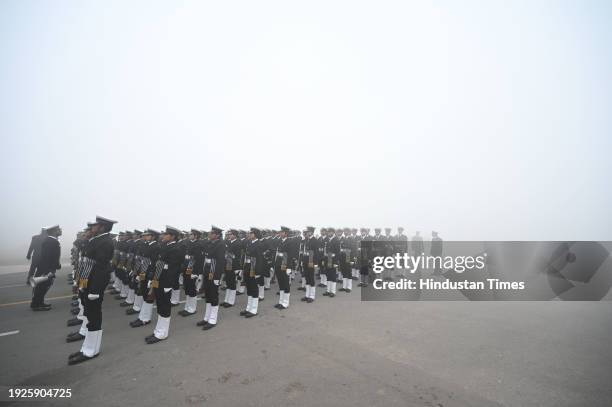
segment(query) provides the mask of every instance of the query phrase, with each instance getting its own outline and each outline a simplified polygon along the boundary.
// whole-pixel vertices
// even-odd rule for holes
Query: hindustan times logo
[[[373,272],[377,274],[381,273],[386,269],[403,269],[407,270],[411,273],[415,273],[418,269],[450,269],[458,273],[471,270],[484,270],[487,253],[477,256],[434,256],[422,254],[418,256],[413,256],[406,253],[396,253],[395,256],[377,256],[373,258],[372,267]]]

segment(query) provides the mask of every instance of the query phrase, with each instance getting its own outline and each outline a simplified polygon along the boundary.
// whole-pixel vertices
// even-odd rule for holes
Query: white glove
[[[147,288],[151,288],[152,283],[153,282],[149,280],[147,283]]]
[[[140,282],[140,277],[137,275],[135,279],[137,282]]]
[[[97,300],[100,296],[99,294],[88,294],[88,299],[94,301],[92,300]]]
[[[235,274],[238,275],[243,271],[241,270],[235,270]]]
[[[171,291],[173,289],[171,288],[165,288],[163,289],[165,294],[166,293],[167,293]]]
[[[290,275],[292,271],[290,268],[288,268],[286,269],[287,275]]]
[[[197,279],[198,277],[199,276],[195,274],[191,274],[191,279]]]
[[[213,281],[216,286],[218,286],[220,284],[220,280],[215,280]]]

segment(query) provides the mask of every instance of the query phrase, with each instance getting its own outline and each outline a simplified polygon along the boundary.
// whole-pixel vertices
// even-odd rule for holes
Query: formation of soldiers
[[[195,324],[205,331],[218,326],[221,308],[235,307],[237,295],[247,295],[246,307],[239,314],[247,319],[257,316],[260,311],[260,302],[266,298],[265,292],[271,289],[271,284],[278,284],[278,302],[273,306],[279,310],[286,310],[290,307],[291,283],[299,282],[298,290],[305,291],[301,301],[310,304],[315,303],[317,288],[323,289],[322,295],[333,299],[338,292],[351,293],[354,281],[359,281],[358,286],[363,287],[368,285],[369,264],[367,258],[361,254],[361,242],[369,240],[409,241],[400,227],[394,236],[390,228],[374,230],[373,236],[368,228],[322,228],[318,234],[313,226],[300,231],[283,226],[278,230],[252,228],[248,231],[236,229],[223,230],[213,225],[209,231],[194,229],[185,232],[169,225],[162,231],[151,229],[120,232],[116,235],[110,233],[115,221],[98,217],[77,236],[72,249],[73,281],[74,292],[72,313],[77,316],[67,322],[69,326],[80,325],[80,329],[67,336],[67,342],[84,341],[81,350],[69,356],[69,364],[76,364],[93,358],[99,355],[102,335],[101,322],[101,303],[107,289],[126,309],[126,314],[138,316],[128,324],[134,328],[151,325],[154,303],[158,317],[152,333],[144,339],[148,345],[164,340],[168,337],[171,318],[171,308],[180,304],[181,285],[186,297],[183,309],[177,313],[184,318],[196,315],[199,294],[205,303],[201,319]],[[225,289],[224,299],[220,302],[219,289]]]

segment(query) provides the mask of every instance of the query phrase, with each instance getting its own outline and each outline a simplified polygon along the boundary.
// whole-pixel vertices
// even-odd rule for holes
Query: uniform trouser
[[[225,280],[227,289],[232,290],[236,290],[236,274],[234,270],[226,270],[225,273]]]
[[[205,293],[206,303],[210,303],[213,307],[219,305],[219,286],[214,284],[213,280],[205,279],[204,282],[204,287]]]
[[[124,285],[129,285],[130,280],[128,271],[126,270],[122,270],[121,276],[121,280]]]
[[[171,313],[171,302],[170,304],[171,291],[165,292],[163,288],[155,288],[154,290],[157,308],[158,315],[165,318],[170,317]]]
[[[315,284],[315,276],[314,267],[310,267],[304,266],[303,269],[303,274],[306,281],[306,285],[313,286],[314,288]]]
[[[42,282],[34,287],[32,296],[31,307],[35,307],[40,306],[44,303],[44,298],[46,294],[54,282],[52,278],[48,280],[43,282]]]
[[[258,297],[259,293],[258,284],[258,279],[247,274],[245,277],[245,282],[247,294],[250,297]]]
[[[325,273],[328,281],[336,281],[337,279],[337,271],[336,267],[327,267]]]
[[[102,304],[104,295],[103,292],[100,293],[98,298],[94,300],[90,300],[88,297],[89,292],[86,289],[83,293],[82,299],[84,300],[84,311],[83,313],[86,318],[87,316],[87,327],[88,331],[97,331],[101,329],[102,321]]]
[[[181,273],[176,273],[176,274],[173,281],[172,282],[172,289],[174,290],[178,290],[180,289],[180,285],[179,281]]]
[[[188,275],[184,273],[183,279],[183,283],[185,295],[189,297],[194,297],[197,295],[196,284],[196,278],[192,278],[193,274]]]
[[[282,292],[289,293],[290,291],[290,286],[289,277],[287,273],[287,270],[283,270],[279,268],[278,267],[275,271],[276,276],[277,276],[279,288]]]

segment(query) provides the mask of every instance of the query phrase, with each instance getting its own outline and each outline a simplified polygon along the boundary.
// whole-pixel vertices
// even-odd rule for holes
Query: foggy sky
[[[444,239],[553,240],[603,240],[612,238],[610,177],[611,118],[611,5],[604,1],[450,1],[446,2],[264,1],[255,2],[51,1],[4,0],[0,4],[0,133],[2,142],[0,219],[5,231],[0,237],[0,263],[24,255],[30,237],[43,226],[59,223],[64,227],[63,249],[66,253],[76,231],[98,214],[119,220],[116,230],[173,225],[182,228],[304,226],[405,226],[408,232],[438,230]]]

